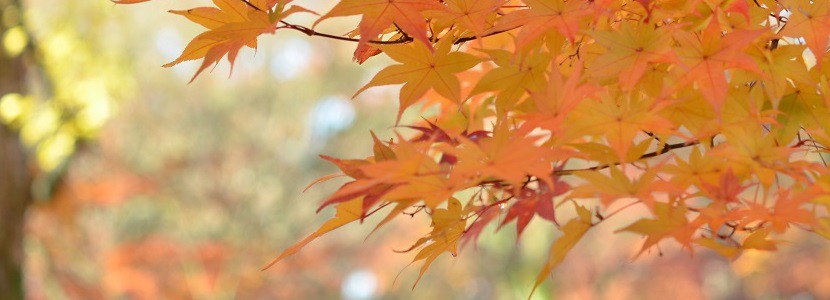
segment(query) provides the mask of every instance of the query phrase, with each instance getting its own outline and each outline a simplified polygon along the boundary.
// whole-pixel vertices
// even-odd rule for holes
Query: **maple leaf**
[[[647,237],[638,255],[642,254],[646,250],[657,244],[661,240],[668,237],[672,237],[688,249],[691,249],[692,235],[694,232],[694,228],[690,227],[686,214],[687,210],[685,206],[672,207],[671,204],[660,202],[655,202],[652,210],[656,218],[654,219],[642,219],[616,232],[627,231],[643,235]]]
[[[349,201],[338,204],[336,208],[336,213],[335,217],[327,221],[319,228],[316,231],[297,243],[288,248],[273,260],[266,265],[263,269],[267,269],[287,257],[297,253],[310,242],[328,232],[360,219],[363,215],[363,199],[359,198],[356,198]]]
[[[173,61],[164,65],[164,67],[171,67],[185,61],[203,58],[203,62],[192,78],[191,82],[208,67],[219,62],[225,56],[232,66],[242,46],[256,47],[256,40],[258,36],[267,33],[273,33],[279,20],[294,13],[306,11],[292,7],[287,9],[286,4],[292,0],[270,1],[261,0],[250,2],[250,5],[242,1],[228,0],[214,0],[215,7],[203,7],[182,11],[169,11],[172,13],[184,16],[190,20],[205,27],[210,30],[195,37],[185,48],[180,56]],[[252,5],[258,4],[264,7],[279,3],[272,12]]]
[[[705,155],[700,147],[693,147],[690,152],[687,159],[683,159],[678,154],[674,154],[674,164],[667,164],[662,167],[663,171],[672,176],[670,180],[674,185],[683,190],[692,185],[703,186],[705,182],[714,182],[719,176],[724,162],[720,157],[709,155]]]
[[[526,56],[514,57],[510,52],[502,50],[487,50],[486,52],[497,66],[496,68],[486,73],[476,84],[470,94],[472,96],[489,91],[497,91],[498,96],[497,109],[504,111],[511,110],[527,91],[536,90],[544,86],[546,70],[552,59],[549,53],[541,52],[533,53]]]
[[[803,84],[814,85],[816,84],[810,76],[802,55],[804,51],[804,46],[796,45],[785,45],[777,47],[775,50],[769,50],[757,48],[753,48],[752,54],[760,61],[759,67],[768,78],[762,79],[765,83],[763,87],[770,96],[774,107],[777,108],[781,98],[792,88],[791,81]]]
[[[483,207],[478,211],[476,213],[477,217],[473,221],[471,225],[466,229],[462,237],[462,242],[461,246],[462,248],[471,241],[473,241],[474,245],[477,246],[476,242],[485,227],[491,222],[501,215],[501,211],[498,207],[488,205]]]
[[[694,240],[694,243],[705,247],[713,250],[725,257],[733,260],[737,258],[741,253],[742,249],[737,247],[733,245],[728,244],[729,239],[725,239],[709,237],[702,237]]]
[[[460,52],[451,52],[452,42],[448,39],[443,39],[438,45],[434,52],[429,50],[425,45],[418,43],[410,45],[379,45],[378,47],[399,64],[386,67],[373,77],[371,81],[356,92],[354,97],[371,87],[403,83],[399,98],[400,102],[398,114],[398,120],[405,109],[414,104],[429,90],[433,89],[442,96],[456,102],[460,100],[460,84],[455,74],[471,68],[479,63],[480,59],[472,55]]]
[[[183,16],[193,22],[201,25],[208,29],[215,29],[220,27],[229,23],[244,22],[249,20],[248,15],[249,8],[242,1],[222,0],[213,1],[216,7],[200,7],[184,10],[171,10],[168,12]]]
[[[740,178],[733,173],[731,169],[727,168],[726,171],[721,172],[720,181],[716,184],[711,184],[706,181],[701,181],[702,185],[702,189],[706,195],[708,195],[712,200],[726,202],[731,202],[736,203],[740,201],[738,197],[740,193],[750,187],[742,184],[742,178]]]
[[[545,87],[538,91],[531,91],[531,100],[535,106],[535,112],[527,114],[521,117],[527,120],[527,126],[538,127],[543,129],[550,130],[555,138],[563,134],[565,127],[563,123],[570,113],[573,110],[584,100],[594,96],[594,94],[600,89],[596,86],[588,84],[580,84],[582,77],[582,65],[580,61],[571,75],[565,78],[557,66],[553,65],[549,66],[550,72],[548,79],[548,83]]]
[[[543,179],[549,177],[551,165],[553,161],[566,159],[569,153],[535,145],[543,137],[535,136],[528,136],[528,132],[511,132],[507,124],[498,124],[494,130],[492,137],[482,139],[477,142],[473,142],[467,139],[462,139],[459,147],[439,147],[443,152],[448,153],[458,158],[458,162],[452,170],[451,178],[467,178],[471,181],[480,181],[489,178],[499,178],[516,188],[520,187],[529,174]]]
[[[830,128],[826,116],[830,115],[830,111],[827,106],[823,105],[824,99],[817,92],[814,85],[797,85],[792,89],[792,93],[786,95],[780,99],[777,108],[778,114],[775,121],[780,125],[775,127],[775,139],[782,142],[795,140],[803,129],[811,129],[816,130],[820,128]]]
[[[674,124],[660,115],[659,112],[667,103],[654,103],[652,98],[639,98],[637,93],[617,93],[610,91],[599,95],[599,101],[584,101],[568,116],[569,130],[565,132],[565,139],[571,139],[587,135],[604,136],[609,146],[617,153],[619,161],[627,161],[628,155],[634,144],[634,139],[644,131],[654,134],[674,134]]]
[[[574,41],[580,29],[580,23],[584,17],[590,13],[589,8],[589,1],[545,0],[525,0],[524,2],[530,9],[514,11],[504,16],[493,31],[517,28],[521,28],[516,41],[516,48],[521,49],[534,40],[542,36],[550,29],[555,29],[571,41]]]
[[[818,62],[822,61],[825,54],[830,43],[830,2],[824,1],[796,0],[786,0],[783,5],[792,13],[780,34],[795,38],[803,38]]]
[[[551,271],[563,261],[565,256],[582,238],[592,226],[591,218],[591,214],[589,210],[581,206],[576,206],[577,217],[571,220],[561,228],[564,235],[558,238],[552,245],[550,251],[548,260],[539,274],[529,297],[531,296],[536,289],[548,276]]]
[[[770,234],[769,230],[763,229],[754,232],[750,234],[745,238],[741,244],[741,247],[745,249],[751,249],[771,251],[777,250],[777,241],[768,239],[768,235]]]
[[[759,130],[747,130],[743,128],[724,130],[724,135],[728,136],[731,143],[719,145],[712,151],[712,155],[723,157],[739,176],[749,172],[756,175],[760,183],[767,187],[773,185],[778,171],[797,178],[802,177],[812,168],[808,165],[797,163],[785,164],[781,162],[790,160],[788,158],[795,150],[788,147],[779,145],[776,141],[774,135],[764,135]]]
[[[625,89],[630,89],[639,81],[645,73],[649,64],[667,61],[671,50],[671,35],[666,26],[657,28],[650,24],[642,24],[638,26],[630,22],[622,22],[619,29],[615,31],[593,31],[588,33],[597,42],[609,51],[597,57],[589,68],[591,75],[600,78],[612,76],[617,76],[621,87]]]
[[[739,68],[762,74],[754,60],[744,54],[744,50],[763,34],[763,31],[737,30],[731,32],[725,36],[721,34],[720,25],[713,20],[701,34],[697,35],[684,31],[675,31],[674,38],[681,45],[675,48],[676,56],[685,68],[685,75],[681,77],[679,81],[672,91],[675,91],[691,83],[695,83],[698,89],[719,115],[722,109],[723,104],[726,99],[730,84],[726,76],[728,69]]]
[[[503,0],[446,0],[442,10],[432,11],[431,14],[439,24],[448,24],[443,27],[447,27],[455,25],[468,31],[476,37],[480,38],[493,26],[492,24],[498,10],[505,1]]]
[[[652,186],[657,178],[657,173],[656,169],[652,169],[641,175],[635,179],[630,179],[623,171],[616,167],[609,167],[607,176],[600,171],[580,171],[575,174],[588,182],[590,184],[580,185],[575,188],[569,197],[574,198],[591,198],[598,197],[606,207],[610,206],[614,201],[624,198],[632,198],[637,199],[648,205],[653,204]]]
[[[742,224],[750,224],[754,222],[769,222],[771,230],[776,233],[782,233],[788,228],[790,224],[797,223],[811,225],[816,223],[816,217],[814,212],[803,207],[803,205],[816,198],[816,190],[797,191],[790,189],[779,191],[777,197],[772,209],[760,203],[748,203],[746,209],[733,212],[736,217],[742,217]]]
[[[396,160],[397,158],[394,152],[391,148],[378,139],[374,132],[370,132],[372,136],[374,143],[373,147],[374,157],[376,161],[392,160]]]
[[[715,201],[704,207],[698,209],[699,215],[690,223],[697,224],[706,224],[712,232],[718,232],[723,229],[727,222],[734,221],[735,218],[734,211],[730,209],[727,203]]]
[[[539,182],[540,186],[538,189],[522,188],[518,193],[518,201],[511,206],[503,221],[501,222],[500,227],[514,220],[517,220],[516,230],[517,228],[517,242],[522,233],[532,218],[536,215],[556,224],[557,223],[553,202],[553,198],[568,192],[569,184],[556,180],[554,187],[549,187],[545,182]]]
[[[457,199],[451,198],[447,203],[447,209],[441,208],[435,210],[432,215],[433,230],[426,238],[422,238],[418,244],[425,244],[427,245],[416,254],[413,262],[424,260],[424,263],[419,271],[419,275],[412,288],[414,288],[432,263],[436,259],[444,252],[450,252],[454,257],[458,255],[458,243],[466,227],[466,220],[462,214],[462,205]]]
[[[438,1],[430,0],[341,0],[327,13],[319,18],[314,24],[315,26],[326,19],[345,16],[361,15],[361,20],[359,24],[360,39],[355,54],[355,59],[369,47],[368,42],[383,33],[390,26],[394,24],[400,28],[403,32],[419,41],[428,49],[432,50],[432,44],[427,34],[427,23],[420,12],[427,10],[437,10],[443,8]]]
[[[379,161],[359,166],[363,178],[347,183],[330,196],[325,199],[320,209],[328,205],[348,200],[354,197],[365,195],[366,199],[364,205],[367,209],[383,199],[394,201],[409,201],[413,199],[421,200],[430,208],[435,208],[451,196],[456,189],[468,187],[471,183],[456,177],[447,178],[446,172],[427,152],[426,143],[416,143],[401,141],[393,149],[396,159]]]
[[[367,178],[366,174],[358,167],[372,163],[371,161],[363,159],[340,159],[331,157],[324,155],[320,155],[321,158],[330,162],[334,164],[345,174],[355,179],[363,179]]]

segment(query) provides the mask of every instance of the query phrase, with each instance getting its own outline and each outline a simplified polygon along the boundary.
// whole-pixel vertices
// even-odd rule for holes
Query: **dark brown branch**
[[[673,150],[693,146],[701,143],[697,140],[681,143],[667,144],[659,150],[644,154],[636,160],[632,162],[625,162],[627,163],[631,163],[665,154]],[[554,170],[553,175],[562,176],[572,175],[577,172],[586,171],[596,171],[623,164],[623,162],[615,162],[617,163],[594,166],[595,167],[576,169]],[[489,184],[501,186],[508,186],[510,185],[502,180],[487,180],[479,182],[478,185],[484,185]],[[539,178],[533,179],[529,176],[525,184],[538,181]]]
[[[284,26],[278,27],[283,28],[295,30],[303,33],[309,36],[317,36],[332,39],[344,41],[355,42],[359,42],[359,39],[330,34],[318,32],[310,28],[300,25],[291,24],[284,21],[280,21]],[[368,43],[375,44],[400,44],[412,42],[414,40],[410,37],[407,36],[402,38],[394,40],[382,41],[384,40],[369,40]]]
[[[240,0],[243,2],[248,6],[258,11],[263,12],[264,12],[264,10],[254,5],[247,0]]]
[[[284,25],[278,28],[290,29],[298,31],[309,36],[315,36],[337,40],[352,42],[359,42],[360,39],[347,37],[319,32],[305,26],[292,24],[284,21],[279,21]],[[393,40],[369,40],[368,43],[373,44],[406,44],[414,41],[414,39],[404,33],[403,37]],[[487,37],[499,34],[518,28],[519,27],[490,32],[479,37],[474,36],[472,37],[464,37],[456,39],[453,44],[459,44],[478,39],[478,38]],[[431,42],[438,42],[440,39],[432,37]]]
[[[664,145],[664,147],[659,150],[652,152],[644,154],[637,159],[637,161],[654,157],[667,153],[673,150],[692,146],[696,145],[700,143],[698,140],[681,143],[669,144]],[[600,165],[592,167],[580,169],[571,169],[554,171],[554,175],[571,175],[576,172],[583,171],[591,171],[600,170],[614,166],[622,164],[622,162],[617,162],[612,164]]]

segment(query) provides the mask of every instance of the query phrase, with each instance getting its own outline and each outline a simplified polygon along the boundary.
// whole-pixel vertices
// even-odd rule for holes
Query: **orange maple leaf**
[[[482,37],[487,31],[493,27],[493,21],[500,6],[506,1],[502,0],[446,0],[444,9],[437,11],[431,13],[439,24],[444,24],[448,27],[453,25],[458,26],[468,31],[478,38]]]
[[[420,43],[414,43],[410,45],[378,45],[387,55],[399,63],[385,68],[375,75],[372,80],[355,93],[354,97],[371,87],[395,84],[404,84],[399,95],[400,103],[397,119],[399,121],[401,115],[405,109],[414,104],[431,89],[435,90],[438,94],[452,101],[459,102],[461,87],[460,83],[455,74],[469,69],[479,63],[480,59],[472,55],[460,52],[451,52],[452,43],[451,39],[444,39],[439,42],[435,51],[431,51],[428,47]]]
[[[697,88],[709,102],[715,110],[718,116],[722,110],[722,106],[726,99],[730,84],[726,74],[728,69],[739,68],[762,74],[755,61],[745,54],[744,50],[765,32],[758,30],[736,30],[724,35],[721,32],[720,26],[714,19],[701,34],[695,34],[685,31],[677,31],[674,36],[680,46],[675,48],[676,55],[683,66],[685,73],[671,92],[675,92],[689,84],[695,83]]]
[[[293,0],[259,0],[248,2],[229,0],[214,0],[215,7],[201,7],[183,11],[169,11],[172,13],[184,16],[190,20],[205,27],[209,30],[195,37],[185,48],[180,56],[173,61],[164,65],[164,67],[171,67],[185,61],[203,58],[203,62],[192,78],[191,82],[208,67],[217,63],[225,56],[233,67],[237,54],[244,45],[255,49],[257,37],[266,33],[273,33],[277,28],[278,21],[294,13],[308,11],[294,6],[286,7]],[[278,6],[272,8],[273,4]]]
[[[796,0],[786,0],[783,5],[792,13],[780,34],[795,38],[804,38],[808,47],[816,58],[817,62],[821,63],[830,43],[830,2],[826,1]]]
[[[590,13],[589,7],[591,1],[541,0],[523,0],[530,9],[518,10],[510,13],[504,16],[493,30],[497,31],[517,28],[521,28],[516,41],[516,48],[521,49],[534,40],[542,36],[551,29],[555,29],[571,41],[573,42],[580,29],[580,23],[584,17]]]
[[[355,54],[356,59],[368,46],[369,41],[377,37],[393,24],[397,26],[406,34],[423,43],[425,47],[432,50],[432,44],[427,34],[427,23],[421,13],[426,10],[438,10],[442,8],[439,2],[434,0],[341,0],[331,10],[315,22],[315,26],[324,20],[335,17],[362,15],[359,25],[360,38]]]
[[[648,65],[657,62],[664,62],[668,61],[671,43],[671,32],[665,26],[657,28],[653,25],[645,23],[638,26],[629,22],[622,22],[619,29],[614,31],[592,31],[588,33],[601,45],[609,50],[594,60],[589,68],[590,74],[598,78],[617,76],[621,87],[626,90],[631,88],[645,75]]]

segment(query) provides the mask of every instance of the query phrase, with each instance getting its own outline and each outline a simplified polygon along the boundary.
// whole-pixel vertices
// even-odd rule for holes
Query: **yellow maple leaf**
[[[399,95],[400,105],[398,115],[398,120],[405,109],[414,104],[431,89],[435,90],[438,94],[452,101],[459,102],[461,86],[456,74],[471,68],[480,62],[479,58],[469,54],[456,51],[452,51],[452,39],[443,39],[438,44],[434,52],[421,43],[413,43],[409,45],[376,45],[385,53],[399,64],[388,66],[375,75],[372,80],[356,92],[354,97],[371,87],[398,84],[404,84]]]
[[[433,228],[429,236],[420,240],[418,244],[427,244],[424,248],[420,250],[412,262],[424,260],[424,263],[420,270],[418,278],[412,287],[416,286],[418,282],[434,260],[438,258],[443,252],[450,252],[453,256],[457,256],[458,252],[458,243],[466,227],[466,220],[462,214],[462,206],[459,200],[452,198],[447,202],[447,209],[440,208],[434,211],[432,215]]]
[[[360,219],[363,214],[363,198],[355,198],[355,199],[337,204],[335,217],[327,221],[314,232],[302,240],[288,248],[273,260],[266,265],[262,270],[269,268],[283,259],[296,253],[309,243],[326,233],[352,222]]]
[[[587,209],[581,206],[576,206],[578,216],[564,225],[561,229],[564,234],[553,243],[551,247],[548,260],[541,271],[538,275],[535,283],[529,298],[540,284],[546,279],[551,271],[562,262],[569,251],[576,245],[592,226],[591,218],[591,212]]]
[[[599,44],[609,50],[595,59],[589,69],[591,75],[599,78],[617,76],[622,89],[630,89],[641,79],[651,63],[668,61],[668,55],[671,50],[671,41],[670,31],[665,27],[656,28],[650,24],[641,24],[637,26],[629,22],[622,22],[619,29],[614,31],[593,31],[589,33]]]

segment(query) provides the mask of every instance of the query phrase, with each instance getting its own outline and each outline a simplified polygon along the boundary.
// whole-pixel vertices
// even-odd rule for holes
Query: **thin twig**
[[[673,150],[692,146],[700,144],[700,142],[696,140],[682,143],[667,144],[662,148],[660,150],[644,154],[638,158],[635,162],[641,160],[650,158],[665,154]],[[592,167],[580,169],[570,169],[553,171],[555,175],[571,175],[576,172],[585,171],[593,171],[605,169],[610,167],[615,166],[622,164],[622,162],[615,162],[617,163],[601,165]]]
[[[300,25],[292,24],[282,20],[279,22],[283,24],[280,28],[290,29],[298,31],[309,36],[317,36],[336,40],[352,42],[360,42],[360,39],[347,37],[319,32],[307,27]],[[404,33],[403,37],[393,40],[368,40],[367,43],[374,44],[406,44],[414,41],[414,39]],[[464,37],[456,39],[452,44],[459,44],[477,39],[483,37],[487,37],[500,34],[517,28],[513,28],[495,31],[485,34],[479,37]],[[441,40],[437,38],[432,38],[431,42],[437,42]]]

